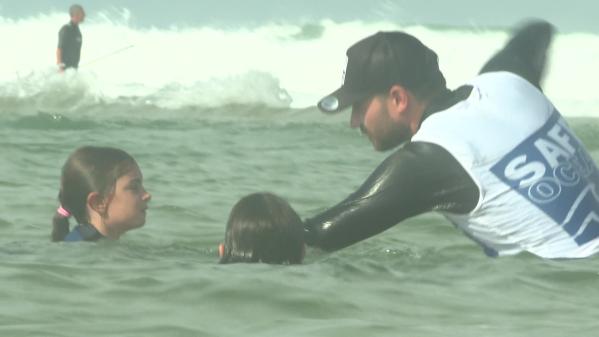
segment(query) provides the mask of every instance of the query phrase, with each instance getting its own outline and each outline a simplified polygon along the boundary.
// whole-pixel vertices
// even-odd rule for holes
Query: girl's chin
[[[138,221],[132,222],[129,227],[129,229],[133,229],[137,228],[142,227],[144,226],[146,221],[145,220],[145,216],[143,216],[139,218]]]

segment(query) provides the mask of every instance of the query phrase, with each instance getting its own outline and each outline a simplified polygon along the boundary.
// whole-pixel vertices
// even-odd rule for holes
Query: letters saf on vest
[[[577,138],[568,127],[558,112],[554,111],[552,115],[542,128],[526,139],[491,168],[492,172],[501,180],[541,210],[549,217],[558,224],[571,236],[578,245],[583,245],[599,236],[599,197],[596,190],[599,183],[599,176],[597,168],[589,154]]]

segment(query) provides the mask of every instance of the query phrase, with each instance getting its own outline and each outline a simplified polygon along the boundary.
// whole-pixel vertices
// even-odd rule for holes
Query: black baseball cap
[[[415,37],[403,32],[394,31],[390,32],[379,32],[361,40],[350,47],[347,51],[348,62],[344,75],[344,82],[340,88],[318,101],[318,108],[325,113],[336,113],[372,95],[385,92],[393,85],[398,84],[414,91],[419,91],[432,84],[437,85],[442,84],[445,88],[445,80],[439,69],[436,53],[427,47]]]

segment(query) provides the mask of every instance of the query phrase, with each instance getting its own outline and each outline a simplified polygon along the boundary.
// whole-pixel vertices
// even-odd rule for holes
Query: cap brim
[[[323,113],[332,114],[340,112],[362,99],[368,95],[363,92],[353,91],[346,87],[342,86],[337,90],[321,99],[317,105],[318,107]]]

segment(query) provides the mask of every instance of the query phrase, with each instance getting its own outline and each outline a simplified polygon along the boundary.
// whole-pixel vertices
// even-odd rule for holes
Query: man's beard
[[[389,150],[394,148],[410,140],[412,137],[411,129],[407,126],[403,125],[395,125],[394,129],[383,138],[381,139],[374,145],[376,150],[381,152]]]

